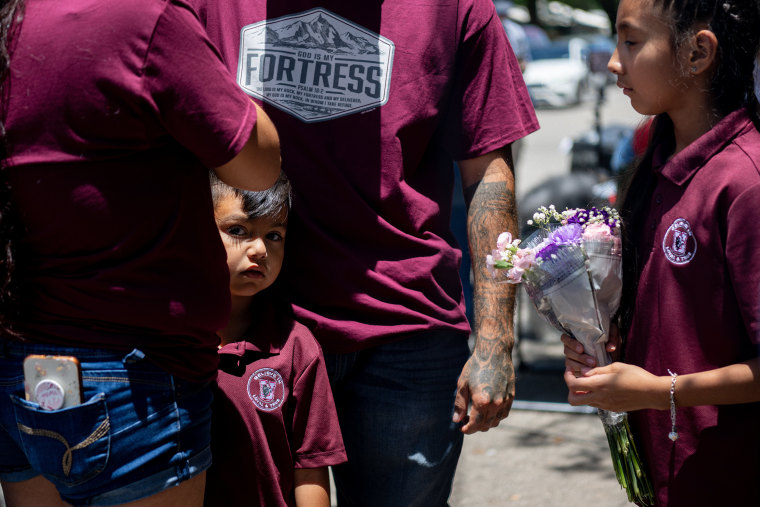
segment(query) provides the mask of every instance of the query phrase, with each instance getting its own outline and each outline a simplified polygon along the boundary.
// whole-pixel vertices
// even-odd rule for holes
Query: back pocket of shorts
[[[35,470],[69,487],[78,485],[98,475],[107,465],[110,449],[110,422],[104,394],[100,393],[94,396],[84,404],[59,410],[43,410],[35,403],[31,403],[16,396],[12,396],[16,420],[22,445],[30,463]]]

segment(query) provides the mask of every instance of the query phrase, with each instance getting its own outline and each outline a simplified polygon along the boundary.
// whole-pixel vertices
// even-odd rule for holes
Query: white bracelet
[[[670,396],[670,406],[671,426],[671,431],[668,436],[670,440],[675,442],[678,438],[678,433],[676,430],[676,407],[674,398],[676,381],[678,374],[671,372],[668,368],[668,372],[672,378],[670,390],[669,392]]]

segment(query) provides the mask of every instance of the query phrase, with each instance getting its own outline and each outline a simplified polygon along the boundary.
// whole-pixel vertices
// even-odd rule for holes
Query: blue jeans
[[[339,506],[435,507],[447,505],[463,439],[459,426],[452,421],[457,380],[469,355],[466,335],[444,332],[428,332],[397,342],[349,354],[325,355],[348,458],[348,462],[333,468]]]
[[[139,350],[128,353],[5,341],[0,338],[0,480],[11,482],[23,481],[41,474],[52,482],[65,500],[74,505],[110,505],[124,503],[150,496],[201,473],[210,466],[210,430],[212,393],[209,384],[188,383],[176,378],[146,360]],[[24,398],[22,363],[27,354],[70,355],[79,358],[82,372],[83,404],[57,410],[45,410]]]

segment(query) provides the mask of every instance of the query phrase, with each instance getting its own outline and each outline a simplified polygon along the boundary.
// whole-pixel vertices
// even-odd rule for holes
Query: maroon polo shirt
[[[657,180],[639,247],[645,259],[637,296],[635,314],[625,354],[626,361],[642,367],[656,375],[668,375],[668,369],[680,375],[718,368],[757,357],[760,335],[760,135],[743,109],[731,114],[669,161],[662,156],[662,146],[656,153],[654,165]],[[760,503],[760,407],[758,403],[737,405],[678,408],[677,417],[678,441],[668,440],[671,424],[669,411],[644,410],[630,413],[632,427],[655,484],[658,505],[679,506],[716,505],[747,506]]]
[[[192,9],[180,0],[131,0],[123,3],[104,0],[28,0],[12,56],[6,124],[10,144],[9,175],[24,234],[20,245],[18,278],[28,313],[19,327],[29,340],[73,346],[123,350],[142,349],[149,359],[178,376],[204,382],[216,374],[218,336],[214,333],[225,324],[229,307],[229,290],[225,254],[215,227],[206,168],[223,165],[243,149],[257,118],[252,103],[231,78]]]
[[[283,168],[294,187],[288,251],[302,253],[282,271],[299,320],[307,324],[327,352],[342,353],[392,341],[417,332],[439,329],[469,333],[458,267],[462,256],[449,227],[454,180],[452,159],[469,159],[497,150],[539,128],[519,67],[491,0],[382,1],[374,2],[335,0],[191,0],[239,85],[262,104],[280,130]]]
[[[273,507],[294,505],[294,469],[299,468],[319,468],[346,462],[346,457],[331,390],[320,347],[306,327],[293,321],[289,306],[271,304],[259,297],[260,307],[245,340],[229,344],[220,349],[220,365],[213,409],[212,440],[213,464],[207,475],[205,505],[218,507],[253,505]]]

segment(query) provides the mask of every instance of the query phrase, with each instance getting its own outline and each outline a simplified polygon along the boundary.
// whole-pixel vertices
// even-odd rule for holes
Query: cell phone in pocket
[[[36,402],[45,410],[56,410],[82,404],[82,381],[80,364],[77,358],[72,356],[42,355],[29,355],[24,360],[23,365],[25,393],[27,401]]]

